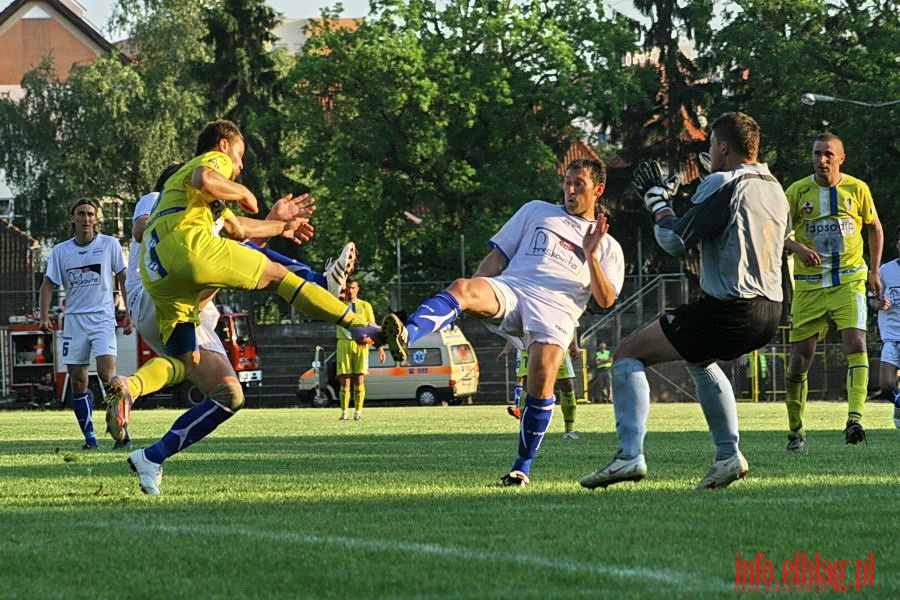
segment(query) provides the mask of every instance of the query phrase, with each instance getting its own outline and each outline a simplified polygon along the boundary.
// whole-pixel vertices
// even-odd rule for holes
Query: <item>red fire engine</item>
[[[40,331],[38,320],[34,315],[10,317],[10,324],[0,327],[0,393],[4,398],[12,395],[21,400],[30,401],[36,398],[36,385],[46,372],[53,372],[56,389],[55,400],[65,402],[68,396],[68,372],[62,361],[62,314],[51,315],[54,326],[52,334]],[[220,307],[221,316],[216,328],[225,348],[229,360],[244,387],[261,385],[262,378],[251,316],[247,313],[234,311],[227,307]],[[117,373],[129,374],[156,355],[137,332],[125,336],[120,319],[116,331],[118,348]],[[180,405],[200,402],[202,396],[190,382],[186,381],[169,391]],[[96,372],[90,370],[89,386],[98,402],[105,394]],[[90,360],[91,370],[96,366],[93,355]]]

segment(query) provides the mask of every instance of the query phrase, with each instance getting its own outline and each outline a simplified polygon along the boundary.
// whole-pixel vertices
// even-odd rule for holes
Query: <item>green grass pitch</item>
[[[853,565],[872,556],[872,584],[846,593],[871,598],[900,598],[900,460],[900,431],[894,428],[889,404],[871,402],[867,407],[868,444],[844,445],[845,403],[811,403],[808,408],[809,455],[787,454],[783,404],[740,404],[741,447],[750,464],[750,476],[725,490],[693,491],[713,460],[713,447],[699,405],[667,404],[652,406],[646,445],[648,478],[593,491],[580,488],[577,479],[607,463],[617,448],[610,405],[579,405],[577,418],[580,440],[563,440],[559,408],[532,469],[532,485],[520,490],[497,485],[515,457],[517,424],[501,406],[366,408],[363,421],[339,422],[337,409],[262,409],[242,411],[211,436],[166,462],[161,497],[144,497],[125,462],[125,453],[111,451],[111,439],[102,439],[100,452],[84,453],[72,412],[0,412],[0,598],[229,598],[547,599],[552,598],[734,598],[737,559],[770,561],[779,577],[785,562],[803,554],[809,560],[849,561],[845,581],[854,581]],[[137,448],[155,441],[180,413],[170,410],[134,411],[132,429]],[[820,590],[791,590],[789,597],[832,597],[833,584]],[[751,589],[753,597],[784,597],[784,593],[765,593],[761,585]]]

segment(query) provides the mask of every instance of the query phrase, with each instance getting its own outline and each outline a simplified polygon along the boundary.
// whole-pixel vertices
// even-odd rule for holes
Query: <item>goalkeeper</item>
[[[764,346],[775,334],[782,310],[781,264],[784,238],[789,229],[788,205],[783,189],[764,163],[758,163],[759,127],[748,115],[735,112],[722,114],[711,126],[710,149],[710,175],[701,183],[691,201],[692,207],[681,217],[676,217],[670,202],[671,189],[657,164],[640,166],[633,183],[653,217],[655,237],[662,248],[671,255],[683,256],[691,247],[700,250],[700,285],[704,294],[698,301],[678,307],[630,336],[616,348],[613,358],[613,399],[619,448],[612,462],[580,480],[581,486],[592,489],[626,481],[638,481],[647,474],[643,445],[650,402],[650,392],[645,370],[650,365],[679,360],[685,361],[717,451],[712,467],[696,489],[725,487],[748,473],[748,465],[738,448],[739,433],[735,399],[731,384],[715,360],[729,360]]]

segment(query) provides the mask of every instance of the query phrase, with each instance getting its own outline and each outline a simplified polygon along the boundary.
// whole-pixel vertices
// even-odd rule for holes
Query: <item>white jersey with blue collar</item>
[[[533,200],[523,205],[489,241],[490,245],[502,252],[509,262],[503,273],[505,279],[515,281],[519,290],[565,310],[577,321],[591,296],[590,273],[586,254],[582,247],[584,237],[597,222],[568,214],[563,206],[539,200]],[[601,239],[596,255],[604,272],[618,295],[623,285],[625,268],[624,257],[620,244],[607,233]]]

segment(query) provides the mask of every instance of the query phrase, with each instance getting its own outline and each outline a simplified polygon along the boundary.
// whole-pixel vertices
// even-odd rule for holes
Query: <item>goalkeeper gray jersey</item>
[[[783,301],[781,270],[784,239],[790,231],[788,203],[782,187],[764,163],[741,164],[734,171],[711,173],[700,185],[691,200],[692,206],[685,215],[679,218],[672,216],[661,219],[654,228],[657,241],[666,252],[675,256],[684,255],[688,249],[695,247],[700,251],[700,287],[709,295],[724,301],[762,297],[775,301]]]

